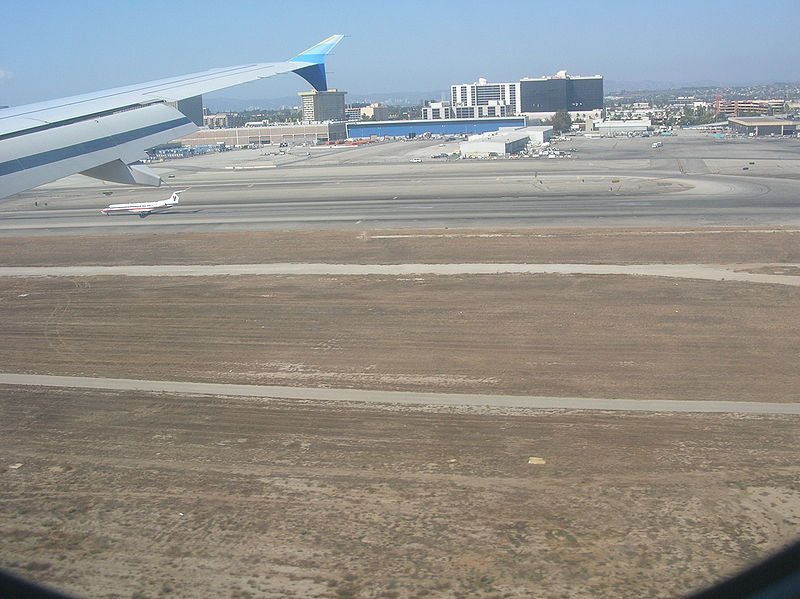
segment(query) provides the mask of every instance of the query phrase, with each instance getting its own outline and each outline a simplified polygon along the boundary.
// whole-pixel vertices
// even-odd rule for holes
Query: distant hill
[[[607,95],[612,95],[617,92],[637,90],[656,90],[667,89],[675,87],[674,82],[659,81],[653,80],[628,81],[624,80],[614,80],[604,79],[604,93]]]
[[[608,95],[612,95],[616,92],[633,91],[652,91],[671,90],[683,88],[690,88],[711,87],[717,88],[729,85],[718,81],[706,80],[678,83],[671,81],[648,80],[632,81],[606,79],[604,82],[604,92]]]
[[[790,83],[756,83],[748,85],[732,85],[710,80],[679,83],[655,80],[608,80],[604,81],[604,93],[608,96],[651,98],[665,98],[681,96],[694,96],[700,99],[712,99],[717,94],[728,99],[761,98],[800,98],[800,82]],[[347,93],[346,99],[347,103],[376,102],[394,106],[416,106],[427,100],[438,101],[449,99],[449,88],[436,90],[363,93],[359,92]],[[247,99],[224,97],[204,97],[204,105],[210,110],[216,112],[254,110],[263,109],[268,110],[285,109],[299,106],[299,97],[294,95],[273,98]]]
[[[693,97],[699,100],[712,101],[717,95],[728,100],[745,99],[774,99],[795,100],[800,99],[800,82],[759,84],[730,86],[709,81],[703,81],[693,85],[689,84],[678,87],[633,87],[622,88],[612,91],[609,86],[604,90],[606,96],[618,97],[627,100],[668,101],[678,97],[687,96]],[[627,82],[633,84],[641,84],[645,82]]]
[[[273,98],[251,99],[245,99],[225,97],[204,97],[203,101],[205,107],[214,112],[254,110],[261,109],[272,110],[299,106],[299,97],[295,95]],[[363,93],[347,93],[345,100],[349,103],[364,102],[379,102],[387,105],[400,106],[411,106],[418,105],[425,100],[439,101],[449,96],[449,90],[426,91]]]
[[[213,112],[239,112],[247,110],[265,109],[272,110],[299,106],[299,96],[287,96],[275,98],[261,99],[246,99],[222,97],[203,96],[203,106]]]

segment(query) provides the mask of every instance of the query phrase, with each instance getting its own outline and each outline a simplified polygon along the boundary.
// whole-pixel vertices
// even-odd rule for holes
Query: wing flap
[[[161,183],[161,178],[149,168],[143,165],[128,165],[120,159],[110,162],[79,173],[87,176],[106,181],[127,184],[134,184],[158,187]]]

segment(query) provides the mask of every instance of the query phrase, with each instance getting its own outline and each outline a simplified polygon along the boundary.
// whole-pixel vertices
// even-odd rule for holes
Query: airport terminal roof
[[[470,118],[437,119],[429,120],[423,119],[401,120],[369,121],[362,121],[348,122],[348,125],[361,125],[363,126],[376,125],[415,124],[428,124],[432,122],[437,123],[473,123],[478,122],[501,123],[508,121],[524,121],[524,116],[508,116],[504,117],[492,117]]]
[[[777,126],[800,125],[800,121],[791,120],[765,116],[760,116],[756,117],[729,117],[727,121],[746,126]]]
[[[512,143],[520,140],[529,138],[529,133],[520,129],[515,131],[508,131],[496,133],[490,132],[469,137],[471,138],[465,143],[478,142],[483,142]]]
[[[347,122],[348,137],[393,136],[403,137],[412,134],[417,135],[425,133],[450,135],[459,134],[476,134],[497,130],[503,126],[518,127],[526,125],[526,117],[517,116],[513,117],[504,117],[469,119],[416,120],[376,121]]]
[[[643,119],[636,119],[614,120],[606,120],[596,123],[596,127],[600,128],[607,127],[630,127],[651,126],[651,121],[648,117]]]
[[[530,125],[532,126],[518,127],[502,127],[498,130],[502,133],[506,133],[511,131],[540,132],[544,132],[548,131],[553,130],[553,125]]]

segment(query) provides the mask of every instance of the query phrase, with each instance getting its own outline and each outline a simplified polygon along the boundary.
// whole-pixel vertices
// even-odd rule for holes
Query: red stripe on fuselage
[[[173,206],[159,206],[161,207],[145,208],[107,208],[101,209],[101,213],[105,214],[116,213],[139,213],[146,212],[151,213],[169,209]]]

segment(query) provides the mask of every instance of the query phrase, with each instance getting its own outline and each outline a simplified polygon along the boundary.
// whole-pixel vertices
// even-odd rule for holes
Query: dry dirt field
[[[151,599],[166,597],[492,598],[675,597],[723,576],[794,540],[800,524],[800,417],[436,408],[10,387],[0,389],[0,565],[90,598]],[[797,402],[800,337],[800,288],[781,285],[609,275],[302,276],[0,278],[0,371],[8,372],[306,386],[560,396]],[[427,231],[209,234],[0,240],[0,266],[102,264],[518,262],[741,264],[744,269],[793,275],[800,260],[800,231],[595,231]]]
[[[732,572],[791,541],[800,526],[798,417],[622,413],[371,406],[169,395],[0,388],[0,536],[0,563],[12,570],[86,597],[157,598],[330,597],[674,598]],[[543,458],[545,464],[529,464],[529,457]]]
[[[795,401],[798,380],[797,359],[800,325],[800,289],[786,286],[603,275],[477,275],[412,277],[354,276],[80,277],[0,279],[0,362],[5,372],[279,385],[514,394],[575,397]]]
[[[800,231],[794,230],[730,229],[618,229],[454,230],[445,229],[365,231],[314,231],[128,235],[97,237],[60,237],[0,238],[0,266],[117,265],[140,264],[230,264],[284,262],[359,263],[363,264],[505,262],[554,263],[761,263],[800,262]]]

